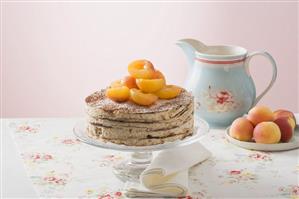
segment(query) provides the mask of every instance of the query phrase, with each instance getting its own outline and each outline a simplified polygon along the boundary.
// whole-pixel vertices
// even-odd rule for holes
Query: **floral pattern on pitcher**
[[[209,112],[229,112],[239,108],[241,105],[241,103],[237,101],[231,91],[230,91],[226,89],[212,89],[212,88],[209,84],[208,90],[202,93],[203,101],[204,105]]]

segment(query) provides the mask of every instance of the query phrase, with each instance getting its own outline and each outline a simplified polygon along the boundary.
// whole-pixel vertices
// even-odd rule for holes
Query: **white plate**
[[[226,136],[229,141],[230,142],[235,145],[239,146],[239,147],[251,150],[264,151],[282,151],[295,149],[299,148],[299,125],[297,124],[294,133],[293,138],[287,143],[267,144],[263,144],[252,142],[239,141],[239,140],[232,138],[229,134],[229,128],[227,128],[226,132]],[[299,123],[299,117],[297,114],[296,117],[297,122],[298,124]]]

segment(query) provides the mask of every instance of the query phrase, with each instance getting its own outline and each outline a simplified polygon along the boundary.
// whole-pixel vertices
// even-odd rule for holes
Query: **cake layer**
[[[135,128],[139,131],[141,127],[142,128],[149,130],[167,129],[175,127],[181,125],[187,120],[194,119],[189,117],[191,114],[193,118],[193,105],[192,103],[186,107],[174,118],[169,119],[165,120],[153,121],[149,120],[145,122],[133,120],[134,119],[126,119],[126,120],[122,118],[122,121],[118,121],[109,119],[95,119],[91,117],[88,117],[88,123],[89,123],[100,126],[110,128],[108,127],[123,128]]]
[[[96,119],[103,119],[108,118],[111,120],[125,121],[127,120],[142,121],[140,122],[167,120],[175,117],[179,114],[191,103],[193,103],[193,98],[190,93],[189,93],[184,90],[182,92],[179,96],[173,99],[169,100],[158,100],[156,103],[149,107],[140,106],[131,102],[119,103],[113,101],[105,97],[105,90],[101,90],[92,94],[85,99],[87,107],[86,111],[89,116]]]
[[[130,146],[146,146],[151,145],[162,144],[166,142],[172,142],[181,139],[183,139],[188,136],[192,135],[192,130],[188,129],[186,129],[181,133],[183,134],[178,134],[165,137],[160,137],[156,138],[156,137],[140,139],[135,138],[125,139],[106,139],[101,137],[95,136],[92,134],[89,135],[89,136],[94,138],[95,139],[99,139],[103,141],[111,142],[117,144],[122,144]],[[91,133],[90,130],[89,133]]]
[[[192,117],[189,117],[191,118],[184,123],[178,126],[169,128],[157,130],[154,131],[146,128],[110,128],[89,124],[88,126],[88,130],[90,134],[96,137],[102,138],[105,139],[116,139],[121,140],[132,139],[136,139],[157,138],[162,138],[175,135],[183,134],[188,130],[193,130],[193,124],[194,122]]]
[[[183,90],[181,94],[175,98],[167,100],[157,100],[152,106],[140,106],[129,101],[122,103],[115,102],[105,97],[105,89],[92,94],[85,99],[87,107],[87,120],[88,124],[87,131],[88,135],[96,139],[100,139],[108,142],[112,142],[118,144],[123,144],[133,146],[141,146],[159,144],[185,138],[187,136],[192,135],[194,121],[193,114],[194,110],[193,97],[187,91]]]

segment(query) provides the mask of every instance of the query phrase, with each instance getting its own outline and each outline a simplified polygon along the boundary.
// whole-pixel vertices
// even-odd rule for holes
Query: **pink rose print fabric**
[[[8,133],[13,137],[33,186],[40,197],[51,197],[58,198],[62,197],[77,198],[118,199],[126,197],[122,191],[123,183],[112,174],[112,167],[129,156],[129,154],[90,146],[79,141],[73,134],[72,130],[79,118],[69,119],[54,119],[3,119],[3,132]],[[222,198],[299,198],[299,150],[296,150],[274,153],[245,150],[230,144],[224,136],[225,130],[212,130],[209,134],[201,139],[201,143],[212,152],[213,156],[208,160],[191,168],[189,172],[189,194],[185,199]],[[218,91],[213,94],[212,90],[209,94],[219,106],[236,104],[228,91]]]

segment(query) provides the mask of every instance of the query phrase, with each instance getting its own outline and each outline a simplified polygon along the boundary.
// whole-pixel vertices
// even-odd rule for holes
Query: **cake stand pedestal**
[[[97,147],[121,151],[131,152],[130,158],[121,162],[117,164],[113,167],[113,172],[120,180],[124,181],[139,181],[139,176],[146,168],[151,162],[153,155],[153,151],[160,151],[183,146],[191,144],[197,141],[204,135],[209,132],[209,127],[208,123],[200,119],[196,119],[192,136],[189,136],[183,139],[172,142],[167,142],[163,144],[154,145],[148,146],[131,146],[121,145],[103,141],[99,139],[95,139],[88,136],[86,132],[86,121],[81,121],[76,124],[73,130],[76,137],[81,141],[87,144]]]

